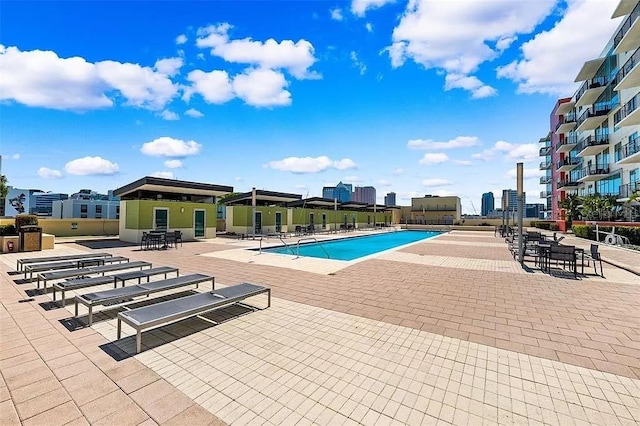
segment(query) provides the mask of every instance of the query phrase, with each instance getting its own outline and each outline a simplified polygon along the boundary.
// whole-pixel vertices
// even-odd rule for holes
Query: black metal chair
[[[149,244],[148,233],[143,231],[140,243],[140,249],[147,249]]]
[[[174,233],[174,243],[177,249],[177,243],[179,242],[181,247],[183,245],[182,234],[183,233],[179,230],[175,230]]]
[[[603,272],[603,268],[601,255],[599,251],[599,246],[596,244],[590,244],[590,252],[585,253],[585,259],[589,262],[593,259],[594,267],[594,273],[598,276],[596,261],[600,262],[600,269],[601,271],[600,276],[604,277]]]

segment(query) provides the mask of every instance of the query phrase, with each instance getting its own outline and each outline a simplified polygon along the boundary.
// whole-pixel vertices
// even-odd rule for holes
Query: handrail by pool
[[[312,241],[316,242],[319,246],[325,253],[326,254],[328,259],[330,259],[329,253],[325,250],[321,243],[314,237],[304,237],[306,238],[302,238],[297,241],[297,249],[296,258],[300,258],[299,253],[300,242],[306,240]]]
[[[280,241],[287,247],[287,249],[291,250],[293,256],[294,253],[295,254],[292,248],[284,241],[282,237],[279,237]]]

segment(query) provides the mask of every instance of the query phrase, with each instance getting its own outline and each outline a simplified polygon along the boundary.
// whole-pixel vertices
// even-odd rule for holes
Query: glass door
[[[280,212],[276,212],[275,215],[275,231],[278,233],[280,233],[282,228],[282,213]]]
[[[154,211],[154,230],[164,231],[168,231],[168,209],[156,208]]]
[[[257,234],[261,234],[262,232],[262,212],[256,210],[255,214],[254,229],[254,233]]]
[[[205,237],[205,211],[201,210],[195,210],[194,213],[194,237],[198,238],[201,237]]]

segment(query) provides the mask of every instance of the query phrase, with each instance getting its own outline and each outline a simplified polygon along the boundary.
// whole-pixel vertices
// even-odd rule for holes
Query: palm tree
[[[0,199],[5,199],[8,193],[8,184],[7,186],[8,181],[5,175],[1,175],[0,178]]]
[[[566,216],[569,227],[573,220],[579,219],[579,215],[580,213],[579,208],[583,201],[582,198],[575,194],[569,194],[566,198],[559,202],[559,207],[566,210]]]

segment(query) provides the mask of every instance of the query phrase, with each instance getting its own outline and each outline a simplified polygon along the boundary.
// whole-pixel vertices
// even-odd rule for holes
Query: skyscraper
[[[323,198],[337,199],[340,202],[347,202],[352,200],[352,185],[340,182],[334,187],[323,187]]]
[[[394,192],[389,192],[384,198],[384,204],[387,206],[395,206],[396,204],[396,193]]]
[[[371,186],[360,187],[356,186],[353,195],[352,201],[358,202],[362,202],[370,204],[376,204],[376,191],[375,187]]]
[[[493,211],[495,207],[495,203],[494,196],[493,192],[489,192],[487,193],[483,193],[482,195],[481,206],[481,216],[486,216],[490,213],[489,212]]]
[[[502,196],[501,205],[503,210],[514,213],[518,211],[518,206],[517,191],[510,189],[506,189],[502,191]],[[523,206],[526,205],[526,193],[523,193]]]

